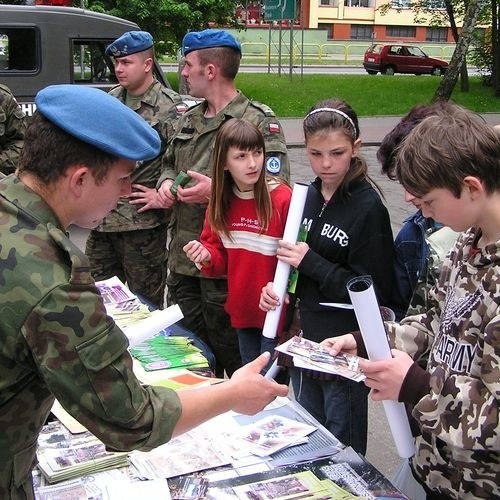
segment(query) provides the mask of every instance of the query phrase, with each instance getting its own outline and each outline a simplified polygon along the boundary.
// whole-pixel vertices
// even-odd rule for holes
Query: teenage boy
[[[408,317],[397,323],[387,323],[393,358],[375,362],[362,360],[359,365],[366,375],[366,385],[372,388],[373,400],[396,400],[413,405],[412,415],[418,423],[420,432],[415,441],[416,450],[411,462],[413,474],[426,490],[428,498],[498,498],[500,494],[499,472],[500,468],[500,300],[500,140],[498,134],[478,116],[450,103],[451,112],[444,112],[427,118],[414,128],[398,152],[396,170],[398,178],[405,190],[422,199],[422,213],[462,233],[445,261],[438,282],[431,291],[428,310],[422,314]],[[364,348],[360,335],[349,334],[324,341],[334,355],[341,350],[363,354]],[[429,357],[425,371],[416,361],[427,353]]]

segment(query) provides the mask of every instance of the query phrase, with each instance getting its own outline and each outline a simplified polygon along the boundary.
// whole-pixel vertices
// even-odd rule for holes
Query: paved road
[[[266,73],[288,75],[291,73],[294,75],[309,74],[326,74],[365,75],[367,74],[362,64],[361,58],[359,64],[333,65],[305,65],[301,68],[300,64],[293,65],[290,73],[289,61],[284,60],[280,68],[277,64],[272,65],[269,69],[267,64],[241,64],[239,71],[241,73]],[[164,63],[160,65],[164,72],[176,72],[178,67],[175,63]],[[476,76],[480,73],[474,68],[468,68],[468,72],[469,76]],[[378,73],[377,77],[389,77]],[[398,77],[399,73],[394,76]]]

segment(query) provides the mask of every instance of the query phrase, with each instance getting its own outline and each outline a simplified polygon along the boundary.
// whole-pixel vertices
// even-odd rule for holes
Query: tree
[[[449,100],[457,82],[460,70],[463,66],[470,43],[472,39],[475,27],[483,6],[482,0],[468,0],[468,4],[464,16],[462,30],[451,59],[449,66],[436,91],[433,97],[433,101],[440,100]]]
[[[86,0],[88,8],[95,11],[103,12],[136,22],[142,29],[150,32],[155,39],[159,52],[175,55],[183,37],[188,31],[203,29],[213,24],[226,27],[236,25],[235,13],[236,5],[235,0],[187,0],[183,1],[173,0]]]

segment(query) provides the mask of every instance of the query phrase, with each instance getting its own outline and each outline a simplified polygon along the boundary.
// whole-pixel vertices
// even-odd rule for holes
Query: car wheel
[[[432,75],[435,76],[442,76],[443,72],[441,67],[434,67],[431,72]]]
[[[377,71],[371,70],[367,70],[367,73],[370,75],[376,75],[377,73]]]
[[[393,76],[395,72],[395,68],[392,66],[387,66],[382,72],[383,74]]]

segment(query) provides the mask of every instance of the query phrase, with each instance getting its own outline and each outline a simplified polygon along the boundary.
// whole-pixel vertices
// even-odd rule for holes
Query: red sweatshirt
[[[228,225],[232,239],[213,231],[206,215],[200,241],[211,254],[211,264],[205,267],[200,270],[205,276],[214,277],[227,276],[228,284],[228,295],[225,308],[231,319],[231,323],[234,328],[262,328],[266,313],[260,310],[258,306],[262,287],[273,280],[277,263],[276,254],[278,242],[283,236],[292,191],[288,186],[281,184],[271,191],[272,215],[268,229],[262,233],[257,216],[253,192],[241,192],[234,189],[227,216]]]

